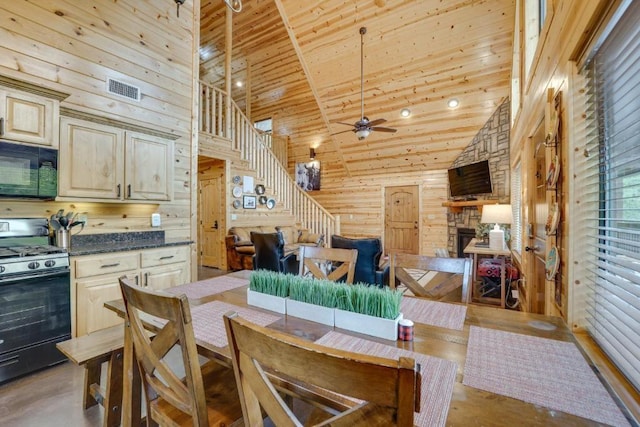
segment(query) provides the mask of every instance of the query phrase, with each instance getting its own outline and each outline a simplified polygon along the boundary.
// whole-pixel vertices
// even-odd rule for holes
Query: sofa
[[[229,229],[225,241],[227,257],[227,269],[231,271],[243,270],[244,269],[249,270],[253,269],[253,256],[255,253],[255,249],[251,241],[251,232],[266,233],[281,232],[285,243],[285,254],[295,251],[302,245],[315,246],[323,246],[324,242],[324,235],[310,232],[309,230],[300,228],[296,226],[234,226]]]

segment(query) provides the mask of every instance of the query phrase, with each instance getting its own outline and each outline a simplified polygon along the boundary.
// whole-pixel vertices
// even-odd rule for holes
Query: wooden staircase
[[[273,191],[284,210],[290,213],[301,226],[314,232],[324,234],[326,240],[329,244],[331,234],[340,234],[339,216],[332,215],[304,191],[299,188],[286,170],[287,158],[286,140],[274,138],[255,129],[252,123],[237,106],[234,101],[229,99],[224,91],[200,81],[199,130],[201,137],[213,139],[220,150],[220,154],[229,150],[234,150],[255,174],[257,180],[261,181]],[[216,156],[215,149],[205,154]]]

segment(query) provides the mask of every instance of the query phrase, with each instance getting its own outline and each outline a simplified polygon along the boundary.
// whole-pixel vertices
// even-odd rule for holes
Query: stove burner
[[[67,251],[63,248],[57,247],[58,246],[42,245],[36,246],[22,246],[4,247],[0,247],[0,258],[25,257],[51,254],[64,253]]]

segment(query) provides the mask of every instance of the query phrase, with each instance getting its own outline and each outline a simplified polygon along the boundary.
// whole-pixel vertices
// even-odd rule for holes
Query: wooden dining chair
[[[415,296],[441,300],[446,298],[457,288],[462,288],[461,300],[465,303],[469,302],[472,261],[468,258],[433,257],[421,255],[398,253],[391,253],[390,258],[390,287],[395,288],[397,284],[404,284]]]
[[[356,249],[344,249],[304,246],[299,247],[299,275],[311,274],[315,278],[337,281],[345,277],[345,282],[349,284],[353,283],[358,252]]]
[[[315,422],[304,425],[361,426],[414,426],[414,411],[420,412],[421,381],[420,366],[411,358],[388,359],[344,351],[322,346],[288,334],[256,325],[240,317],[235,313],[227,313],[224,317],[236,380],[240,393],[245,424],[252,427],[263,426],[263,411],[276,426],[302,426],[301,422],[287,404],[271,380],[272,376],[286,377],[289,383],[294,383],[306,390],[321,390],[319,394],[326,397],[327,393],[335,393],[359,400],[340,411],[326,412]]]
[[[189,304],[186,295],[174,296],[145,289],[135,285],[125,277],[121,277],[119,281],[125,304],[127,327],[129,328],[136,360],[141,374],[146,402],[148,425],[175,426],[229,426],[241,419],[242,412],[233,370],[212,361],[200,365],[195,341]],[[166,322],[152,339],[144,325],[145,320],[149,320],[152,315],[161,323]],[[179,362],[174,361],[172,366],[165,356],[177,345],[181,357]],[[184,372],[184,378],[179,377],[176,372]]]

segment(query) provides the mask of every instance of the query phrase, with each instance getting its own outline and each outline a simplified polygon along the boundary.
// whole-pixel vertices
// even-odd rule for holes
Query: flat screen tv
[[[475,195],[488,193],[492,193],[492,187],[489,164],[488,160],[478,162],[454,168],[448,170],[448,175],[451,197],[458,197],[471,198]]]

